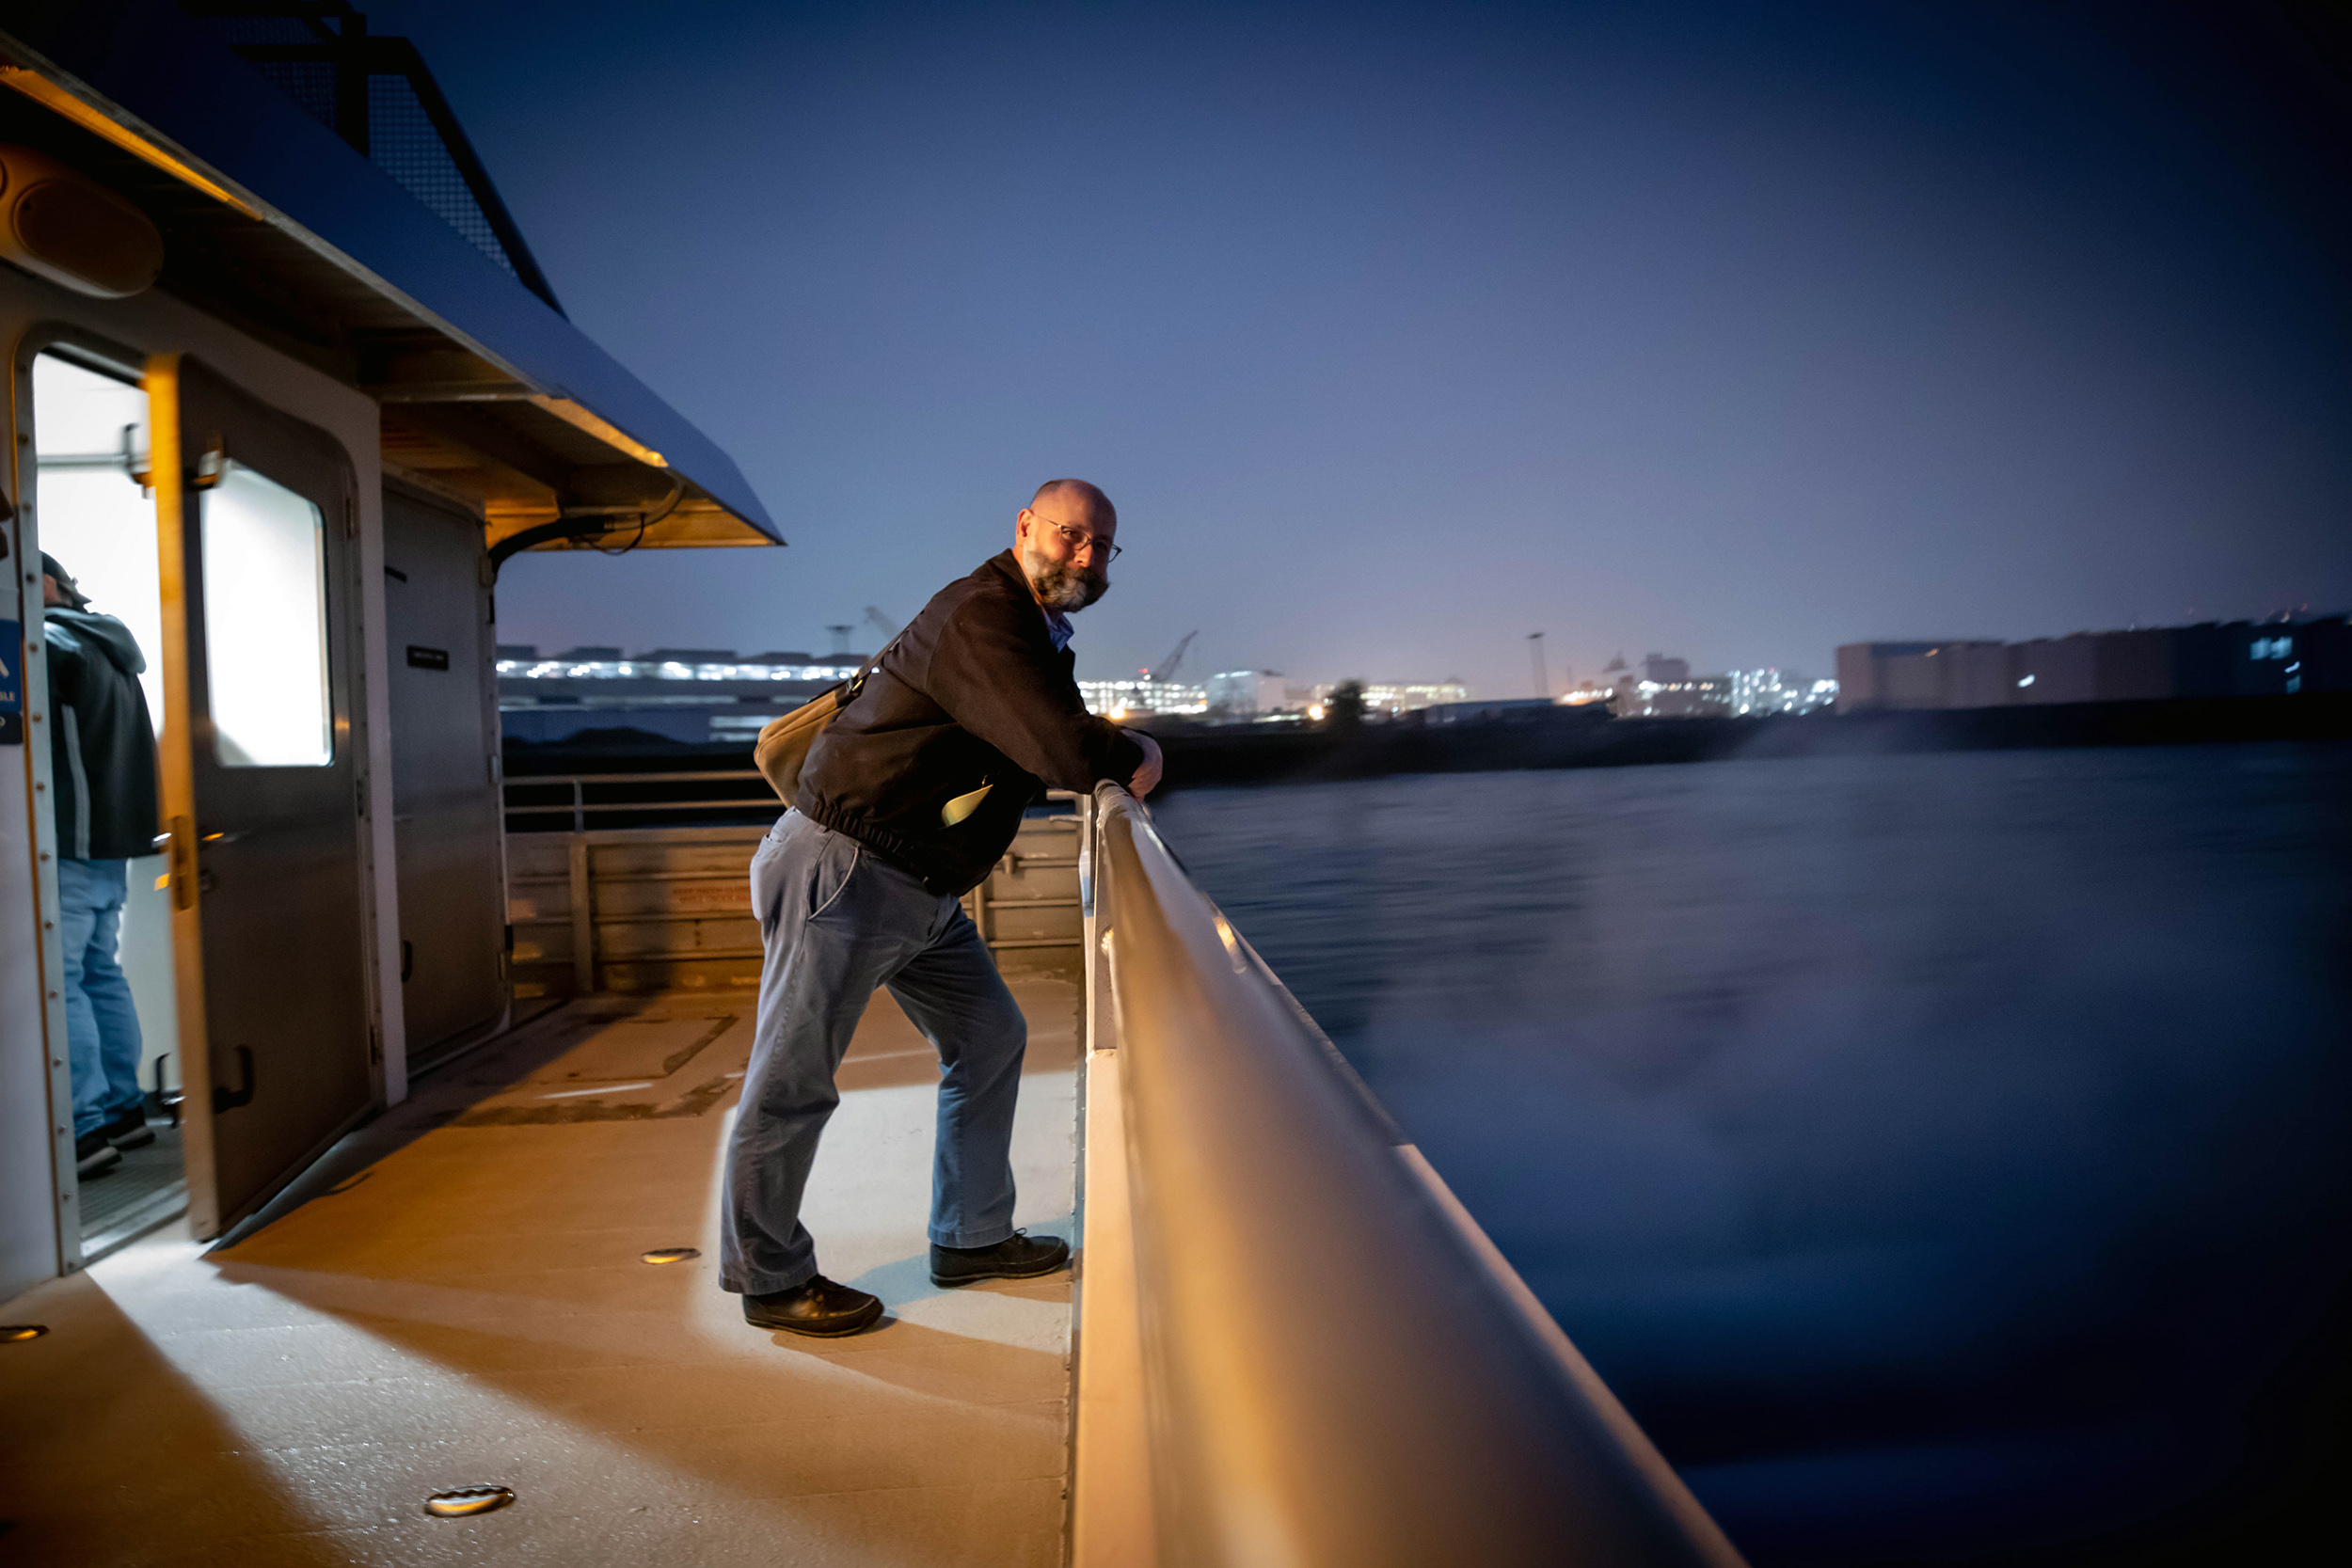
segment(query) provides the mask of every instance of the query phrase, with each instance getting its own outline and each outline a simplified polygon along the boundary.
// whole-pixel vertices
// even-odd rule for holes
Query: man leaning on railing
[[[1014,546],[940,592],[883,652],[809,748],[789,809],[765,837],[751,864],[752,896],[765,948],[755,1043],[724,1169],[722,1280],[755,1326],[828,1337],[856,1333],[880,1320],[882,1302],[818,1274],[813,1241],[798,1215],[821,1132],[838,1100],[834,1075],[873,990],[883,984],[941,1054],[930,1228],[930,1277],[940,1286],[1046,1275],[1067,1264],[1069,1243],[1016,1231],[1009,1147],[1027,1026],[960,898],[985,879],[1015,837],[1025,809],[1048,786],[1083,792],[1112,779],[1142,797],[1159,781],[1162,756],[1152,741],[1088,714],[1074,681],[1069,617],[1106,591],[1118,515],[1100,488],[1079,480],[1050,481],[1017,515]]]

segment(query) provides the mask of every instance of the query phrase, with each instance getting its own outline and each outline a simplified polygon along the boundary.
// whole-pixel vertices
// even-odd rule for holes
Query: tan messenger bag
[[[787,808],[795,804],[801,772],[814,742],[844,706],[856,697],[871,672],[888,651],[888,647],[869,658],[849,681],[836,685],[803,705],[765,724],[755,744],[755,765]]]

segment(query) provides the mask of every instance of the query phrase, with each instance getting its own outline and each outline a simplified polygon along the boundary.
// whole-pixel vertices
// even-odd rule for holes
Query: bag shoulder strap
[[[836,704],[836,711],[847,707],[857,696],[870,674],[905,634],[903,629],[880,650],[870,656],[849,681],[842,686]]]

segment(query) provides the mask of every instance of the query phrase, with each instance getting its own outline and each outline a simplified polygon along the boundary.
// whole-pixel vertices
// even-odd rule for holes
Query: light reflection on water
[[[1878,1561],[1980,1551],[2124,1523],[2206,1488],[2209,1514],[2232,1518],[2239,1471],[2276,1475],[2298,1388],[2329,1372],[2351,1227],[2352,1070],[2352,748],[2287,745],[1809,759],[1587,771],[1425,777],[1174,795],[1154,814],[1188,867],[1319,1020],[1742,1545],[1760,1562]]]

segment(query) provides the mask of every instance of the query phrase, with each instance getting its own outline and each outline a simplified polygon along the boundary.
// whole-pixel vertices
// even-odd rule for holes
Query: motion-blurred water
[[[1155,815],[1185,863],[1335,1039],[1746,1551],[1760,1564],[1963,1560],[2094,1535],[2113,1545],[2244,1528],[2317,1439],[2302,1428],[2316,1389],[2340,1388],[2352,1180],[2352,748],[2287,745],[1896,756],[1438,777],[1176,794]]]

